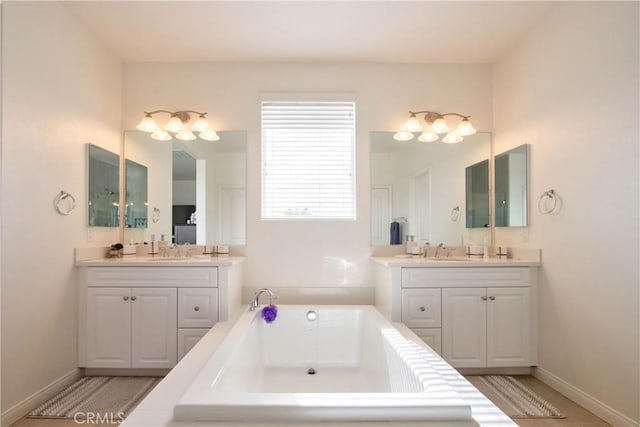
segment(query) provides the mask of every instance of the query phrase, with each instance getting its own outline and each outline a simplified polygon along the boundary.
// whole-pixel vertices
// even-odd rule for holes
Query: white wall
[[[43,387],[76,368],[77,305],[73,261],[73,247],[104,245],[118,241],[118,229],[91,228],[93,240],[87,243],[87,214],[86,143],[91,142],[116,153],[120,152],[121,67],[63,7],[55,3],[8,2],[2,5],[3,102],[2,159],[2,358],[2,410],[6,411]],[[54,197],[63,189],[76,196],[76,209],[71,216],[62,217],[52,207]]]
[[[528,243],[522,229],[496,229],[498,244],[543,248],[540,295],[540,366],[547,372],[634,420],[639,422],[639,281],[638,268],[639,252],[638,229],[639,218],[638,129],[638,3],[578,3],[558,4],[517,48],[495,65],[493,79],[495,152],[500,153],[523,143],[531,144],[530,226]],[[541,215],[537,209],[538,196],[552,187],[563,199],[562,211],[555,215]]]
[[[355,286],[371,285],[369,203],[370,194],[369,173],[369,132],[373,130],[392,130],[400,128],[406,119],[409,109],[431,109],[437,111],[456,111],[473,116],[473,123],[479,131],[492,131],[490,66],[481,65],[391,65],[369,64],[231,64],[162,64],[124,64],[123,109],[123,129],[133,129],[145,110],[160,108],[207,110],[211,123],[219,129],[243,129],[248,131],[247,172],[247,239],[245,273],[245,285],[251,287],[272,286],[276,287]],[[260,155],[260,92],[309,92],[354,93],[357,98],[356,161],[357,183],[357,221],[261,221],[260,216],[261,160]]]

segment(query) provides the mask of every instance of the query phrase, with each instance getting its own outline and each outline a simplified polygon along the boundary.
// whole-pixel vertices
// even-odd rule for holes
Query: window
[[[262,102],[262,219],[355,219],[355,189],[354,166],[355,126],[355,102]]]

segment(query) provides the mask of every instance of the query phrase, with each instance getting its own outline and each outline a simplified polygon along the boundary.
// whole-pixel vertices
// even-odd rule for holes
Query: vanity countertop
[[[411,258],[391,256],[392,257],[370,257],[374,263],[387,267],[427,267],[431,268],[454,267],[533,267],[541,265],[539,258],[499,258],[495,257],[485,258],[456,257],[444,258],[424,258],[426,257]]]
[[[235,265],[244,261],[244,257],[238,256],[215,257],[207,256],[197,256],[185,258],[159,257],[150,257],[124,256],[119,258],[103,258],[83,260],[76,261],[75,265],[79,267],[128,267],[132,266],[139,267],[167,266],[188,267],[204,267],[227,266]]]

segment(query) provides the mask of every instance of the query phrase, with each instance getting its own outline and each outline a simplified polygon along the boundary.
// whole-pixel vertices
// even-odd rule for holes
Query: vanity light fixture
[[[150,133],[151,138],[160,141],[168,141],[172,139],[171,133],[175,134],[176,138],[183,141],[191,141],[197,138],[195,132],[197,132],[199,138],[207,141],[217,141],[220,139],[215,130],[209,124],[206,119],[207,113],[190,110],[186,110],[173,112],[165,110],[157,110],[149,112],[144,112],[144,117],[136,127],[139,130]],[[163,113],[171,115],[168,121],[162,128],[158,125],[152,116],[159,113]],[[192,119],[191,114],[197,114],[198,116],[191,125],[189,123]]]
[[[453,144],[462,141],[463,137],[475,134],[476,130],[471,123],[468,116],[453,112],[445,114],[424,110],[422,111],[409,111],[410,115],[402,129],[394,134],[393,138],[397,141],[408,141],[414,138],[414,133],[421,132],[418,140],[425,143],[438,141],[440,138],[440,134],[447,134],[442,139],[443,143]],[[451,130],[448,123],[444,120],[446,116],[456,116],[462,119],[455,130]],[[418,117],[419,114],[425,114],[422,118]]]

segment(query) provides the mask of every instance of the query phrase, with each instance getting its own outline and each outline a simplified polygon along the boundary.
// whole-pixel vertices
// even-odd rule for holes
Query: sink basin
[[[153,257],[149,258],[146,258],[145,261],[149,261],[153,262],[158,261],[178,261],[193,260],[193,258],[191,257]]]
[[[458,262],[462,261],[463,262],[482,261],[482,258],[457,257],[443,257],[441,258],[430,258],[426,259],[429,261],[440,262],[442,261],[447,262]]]

